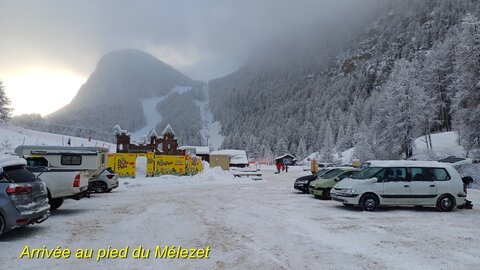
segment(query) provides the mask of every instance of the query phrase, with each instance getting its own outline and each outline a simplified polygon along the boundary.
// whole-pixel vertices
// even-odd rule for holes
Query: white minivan
[[[437,207],[443,211],[450,211],[457,207],[465,204],[467,195],[461,178],[457,171],[448,164],[431,161],[370,161],[368,167],[352,176],[341,181],[335,185],[331,191],[332,199],[341,202],[346,205],[360,205],[364,211],[375,211],[377,207],[382,205],[395,206],[430,206]]]

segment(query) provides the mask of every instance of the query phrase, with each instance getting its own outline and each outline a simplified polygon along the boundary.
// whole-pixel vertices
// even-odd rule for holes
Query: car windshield
[[[360,180],[373,178],[374,176],[384,168],[376,167],[369,167],[365,169],[356,173],[349,178],[354,179],[358,179]]]
[[[327,172],[331,170],[329,169],[319,169],[318,174],[317,172],[317,176],[321,176]]]
[[[340,169],[333,169],[329,171],[322,175],[321,178],[326,179],[334,178],[335,177],[344,171]]]

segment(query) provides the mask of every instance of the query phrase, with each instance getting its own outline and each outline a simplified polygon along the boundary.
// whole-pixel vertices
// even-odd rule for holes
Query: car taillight
[[[112,174],[108,174],[107,177],[109,179],[111,179],[115,176]]]
[[[11,184],[7,187],[6,192],[7,194],[12,195],[23,194],[31,192],[32,188],[30,185],[18,184]]]
[[[80,185],[80,176],[78,173],[75,177],[73,184],[73,187],[79,187]]]

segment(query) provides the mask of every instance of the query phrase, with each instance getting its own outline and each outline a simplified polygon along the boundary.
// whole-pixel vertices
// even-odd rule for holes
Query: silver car
[[[108,168],[104,170],[96,177],[95,177],[89,181],[89,190],[91,191],[100,193],[109,192],[114,189],[118,187],[119,185],[118,175],[110,168]]]
[[[40,223],[46,220],[50,214],[49,210],[50,206],[48,203],[48,194],[46,186],[41,180],[35,177],[32,173],[25,169],[26,161],[18,157],[7,155],[0,156],[0,236],[6,232],[15,228],[27,226],[28,224]]]

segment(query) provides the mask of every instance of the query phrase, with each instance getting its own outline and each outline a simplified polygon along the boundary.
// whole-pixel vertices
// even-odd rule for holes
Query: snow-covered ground
[[[148,136],[151,130],[156,127],[157,124],[161,122],[162,118],[160,114],[157,109],[157,105],[171,94],[176,93],[182,94],[191,90],[191,87],[176,86],[169,91],[167,95],[160,97],[154,97],[142,100],[141,102],[144,116],[147,122],[147,124],[141,129],[131,133],[131,138],[134,140],[139,140],[144,136]]]
[[[454,131],[446,132],[431,134],[432,146],[432,151],[428,150],[426,145],[424,136],[420,137],[415,140],[415,147],[413,152],[414,156],[413,157],[420,160],[438,159],[450,156],[464,157],[466,156],[466,152],[463,147],[459,145],[458,140],[458,133]]]
[[[109,148],[111,152],[115,152],[116,146],[112,144],[101,141],[96,141],[94,140],[90,141],[86,138],[80,138],[71,136],[67,136],[35,131],[12,125],[6,124],[0,124],[0,152],[11,152],[18,146],[23,144],[26,145],[65,145],[66,147],[69,139],[71,140],[71,146],[93,146]]]
[[[300,167],[291,167],[288,173],[274,174],[274,167],[263,168],[264,180],[254,181],[247,178],[233,178],[230,173],[216,170],[209,170],[202,174],[192,177],[173,177],[122,179],[120,187],[108,194],[94,194],[91,198],[78,201],[69,200],[44,223],[13,231],[0,240],[0,257],[2,269],[223,269],[477,269],[480,264],[480,235],[476,224],[480,218],[480,190],[469,190],[469,198],[474,204],[474,210],[458,210],[448,213],[440,212],[432,208],[390,208],[371,213],[346,207],[336,202],[318,200],[309,195],[301,194],[292,189],[294,179],[305,174]],[[19,255],[26,244],[31,248],[54,248],[58,246],[74,250],[78,248],[91,248],[97,250],[101,248],[123,248],[128,244],[131,250],[141,245],[145,248],[168,245],[188,247],[200,247],[211,246],[210,258],[193,260],[169,259],[108,259],[98,261],[94,259],[19,259]]]
[[[420,160],[436,160],[450,156],[464,157],[466,156],[466,152],[463,147],[459,145],[458,140],[458,134],[454,130],[449,132],[444,132],[433,134],[431,135],[432,145],[433,150],[428,150],[426,145],[424,136],[419,137],[415,139],[415,145],[413,151],[413,158]],[[344,151],[339,155],[337,155],[337,159],[341,160],[343,164],[344,163],[349,163],[355,158],[354,153],[354,147]],[[307,157],[302,160],[303,163],[308,159],[315,159],[319,160],[320,155],[318,152],[314,152]]]
[[[204,140],[208,142],[208,146],[210,146],[215,150],[219,150],[224,139],[224,138],[220,133],[221,127],[219,122],[214,120],[214,118],[209,108],[209,100],[208,85],[205,85],[203,89],[204,93],[204,101],[196,101],[196,105],[199,106],[201,114],[202,122],[202,128],[200,132]]]

